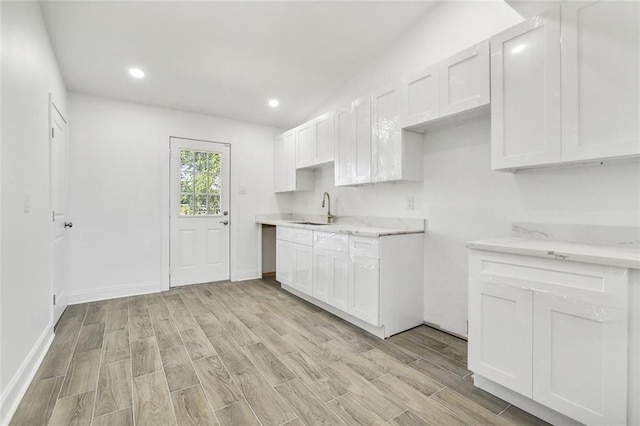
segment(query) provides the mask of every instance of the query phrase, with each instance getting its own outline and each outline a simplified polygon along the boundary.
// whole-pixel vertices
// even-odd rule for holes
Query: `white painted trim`
[[[248,280],[259,279],[263,276],[262,275],[258,270],[250,269],[252,270],[245,270],[237,271],[237,273],[235,277],[236,278],[231,281],[243,281]]]
[[[287,285],[281,284],[282,289],[295,295],[349,322],[381,339],[387,338],[384,325],[377,327],[371,325],[345,312],[323,302],[311,296],[305,294]]]
[[[54,338],[52,321],[50,321],[45,328],[33,347],[8,384],[5,390],[0,397],[0,424],[4,425],[8,425],[42,362]]]
[[[582,424],[521,394],[515,392],[492,381],[479,375],[474,373],[474,385],[479,388],[484,390],[554,425],[559,426],[580,426]]]
[[[95,289],[79,290],[80,291],[69,292],[69,305],[102,300],[123,297],[133,296],[137,295],[153,293],[162,291],[162,283],[157,281],[153,281],[151,282],[133,283],[116,286],[112,286]]]

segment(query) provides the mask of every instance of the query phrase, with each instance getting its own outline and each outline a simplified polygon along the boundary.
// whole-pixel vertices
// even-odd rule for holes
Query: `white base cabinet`
[[[348,254],[320,248],[313,248],[313,297],[339,309],[346,311],[348,310],[349,272],[349,264],[350,260]]]
[[[277,264],[276,279],[282,283],[283,288],[382,338],[388,337],[423,323],[423,233],[385,236],[374,238],[277,226]]]
[[[291,228],[284,228],[278,227],[276,231],[277,238],[276,243],[276,279],[280,282],[295,288],[303,293],[312,295],[312,235],[311,231]]]
[[[546,259],[471,249],[469,271],[469,367],[476,375],[517,393],[582,424],[627,424],[627,410],[629,350],[629,313],[628,304],[629,270],[622,268]]]

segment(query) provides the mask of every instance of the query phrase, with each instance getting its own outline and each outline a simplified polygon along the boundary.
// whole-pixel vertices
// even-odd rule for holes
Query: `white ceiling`
[[[68,90],[188,111],[198,112],[280,127],[290,127],[304,120],[376,55],[427,12],[432,3],[424,1],[405,2],[393,1],[361,2],[332,1],[310,2],[293,1],[277,2],[196,2],[174,1],[110,2],[47,1],[42,4],[43,14]],[[140,66],[148,76],[142,80],[134,80],[126,73],[129,66]],[[274,96],[282,102],[278,109],[269,108],[266,101]]]

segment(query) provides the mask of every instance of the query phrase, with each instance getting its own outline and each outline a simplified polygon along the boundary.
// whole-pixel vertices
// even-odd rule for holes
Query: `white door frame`
[[[228,146],[230,151],[229,160],[230,179],[229,186],[229,211],[233,221],[236,213],[235,198],[232,191],[234,181],[233,158],[234,151],[231,143],[220,142],[213,140],[172,135],[167,138],[166,152],[166,156],[163,167],[161,171],[162,177],[162,216],[161,255],[161,291],[168,291],[170,288],[170,219],[171,211],[170,204],[171,178],[170,165],[171,139],[174,138],[204,142],[211,142],[223,144]],[[237,241],[237,226],[230,222],[229,251],[230,273],[230,281],[237,281],[237,258],[234,241]]]
[[[68,131],[68,122],[61,110],[57,106],[52,93],[49,91],[49,106],[48,110],[49,116],[48,125],[49,165],[49,206],[48,210],[51,214],[53,210],[52,166],[52,128],[54,108],[67,126],[66,162],[67,172],[67,177],[69,164],[68,159],[69,142]],[[50,223],[50,278],[51,276],[50,289],[51,300],[50,321],[54,327],[58,321],[54,322],[54,308],[53,297],[55,296],[54,271],[54,223],[52,220]],[[65,213],[68,218],[69,210],[69,194],[68,177],[67,178],[66,188],[67,204]],[[66,290],[68,299],[68,287]],[[67,276],[68,279],[68,271]]]

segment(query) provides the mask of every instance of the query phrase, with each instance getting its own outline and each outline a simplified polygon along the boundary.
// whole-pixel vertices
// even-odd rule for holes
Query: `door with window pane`
[[[229,237],[230,219],[229,206],[230,148],[228,144],[177,138],[171,138],[171,186],[170,205],[171,213],[170,224],[171,230],[170,253],[170,286],[179,286],[225,280],[229,279]]]

